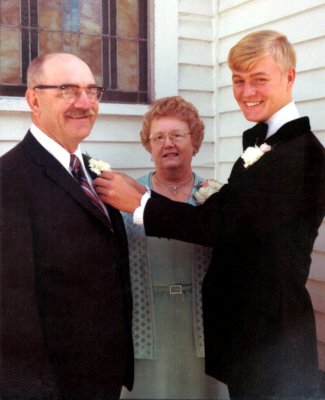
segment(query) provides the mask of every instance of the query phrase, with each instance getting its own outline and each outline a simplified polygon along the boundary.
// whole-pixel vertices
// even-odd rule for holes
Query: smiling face
[[[153,140],[150,140],[150,151],[157,170],[159,172],[165,175],[177,170],[178,171],[185,174],[191,171],[191,164],[192,158],[195,152],[195,149],[192,143],[192,139],[190,134],[188,134],[180,141],[174,142],[167,136],[163,143],[159,143]],[[174,117],[162,117],[152,121],[150,129],[150,135],[155,135],[159,133],[163,134],[168,132],[175,131],[186,133],[190,131],[187,123]]]
[[[98,103],[91,103],[83,90],[80,96],[75,102],[70,104],[62,96],[60,89],[35,89],[29,88],[26,93],[26,97],[33,114],[33,122],[46,134],[71,153],[77,149],[79,143],[89,135],[95,121],[98,110]],[[52,56],[44,62],[41,76],[37,78],[37,84],[48,85],[54,85],[71,84],[85,87],[96,84],[94,78],[88,66],[81,59],[69,54],[58,54]]]
[[[290,67],[287,71],[283,71],[270,54],[258,60],[248,71],[242,71],[232,70],[233,90],[234,96],[245,117],[248,121],[261,122],[265,122],[276,112],[292,101],[292,88],[295,77],[295,69]]]

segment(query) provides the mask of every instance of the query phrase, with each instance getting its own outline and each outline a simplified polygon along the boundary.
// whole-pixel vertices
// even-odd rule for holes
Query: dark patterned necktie
[[[96,194],[84,175],[82,170],[81,163],[79,159],[76,155],[72,154],[70,156],[70,170],[74,178],[78,180],[80,184],[80,185],[84,192],[90,199],[95,206],[103,213],[107,216],[107,212]]]

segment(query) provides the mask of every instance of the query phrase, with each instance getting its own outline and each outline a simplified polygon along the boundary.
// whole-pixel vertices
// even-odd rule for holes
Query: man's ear
[[[40,108],[39,104],[39,100],[35,90],[29,89],[26,90],[25,97],[27,102],[33,114],[37,114],[38,113]]]
[[[295,82],[296,72],[295,68],[291,67],[292,68],[289,68],[287,72],[288,88],[291,89],[292,89],[294,82]]]

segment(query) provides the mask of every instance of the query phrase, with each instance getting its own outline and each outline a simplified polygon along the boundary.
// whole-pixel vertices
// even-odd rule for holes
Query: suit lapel
[[[126,237],[125,228],[122,216],[119,210],[118,210],[114,208],[108,204],[104,203],[108,211],[111,222],[112,223],[115,234],[119,239],[121,243],[120,244],[124,241]],[[91,157],[87,155],[83,154],[83,158],[86,169],[90,176],[93,180],[97,178],[98,176],[97,174],[92,171],[89,167],[89,161]],[[127,248],[127,244],[125,241],[124,246],[124,248]]]
[[[112,231],[111,225],[107,218],[92,204],[90,200],[83,192],[79,184],[51,154],[45,149],[39,143],[30,132],[28,132],[22,143],[39,167],[43,169],[45,174],[54,182],[67,192],[74,199],[104,224],[108,229]]]
[[[275,133],[267,139],[266,138],[265,143],[269,144],[272,148],[278,146],[291,140],[310,130],[309,117],[302,117],[295,120],[293,120],[285,124]],[[253,147],[259,143],[261,145],[261,138],[259,142],[257,137],[263,138],[264,134],[266,135],[267,129],[267,124],[263,123],[260,123],[247,130],[243,134],[243,148],[245,151],[247,147],[251,146]],[[243,173],[247,173],[251,168],[245,168],[243,159],[240,157],[234,165],[230,176],[229,181],[240,178]],[[265,153],[256,163],[255,167],[264,167],[273,153]]]
[[[308,117],[302,117],[291,121],[285,124],[275,133],[266,140],[266,143],[272,146],[278,145],[289,141],[305,133],[310,131],[311,129]]]

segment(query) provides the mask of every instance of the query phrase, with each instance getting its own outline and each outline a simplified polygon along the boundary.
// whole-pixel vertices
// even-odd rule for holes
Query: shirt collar
[[[299,114],[296,106],[294,102],[292,101],[272,115],[272,117],[268,120],[266,122],[268,125],[268,130],[266,138],[268,138],[276,132],[282,126],[286,123],[295,119],[299,118]]]
[[[69,168],[70,162],[70,153],[64,148],[59,144],[47,135],[40,129],[34,124],[32,124],[30,130],[32,134],[35,138],[52,156],[56,158],[67,171],[70,172]],[[85,168],[84,163],[81,151],[79,145],[77,149],[74,153],[80,160],[80,161],[85,172]]]

